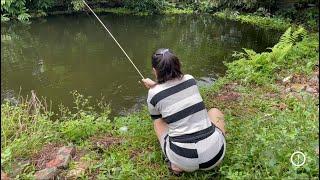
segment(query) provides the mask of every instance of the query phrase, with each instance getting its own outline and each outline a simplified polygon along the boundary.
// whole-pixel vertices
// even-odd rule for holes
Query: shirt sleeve
[[[154,120],[161,118],[162,118],[162,116],[160,112],[155,108],[157,107],[154,107],[149,101],[148,103],[148,108],[151,118]]]
[[[147,103],[149,112],[152,119],[155,120],[161,118],[162,118],[162,116],[158,109],[153,105],[150,103],[150,101],[152,96],[149,91],[148,96]]]

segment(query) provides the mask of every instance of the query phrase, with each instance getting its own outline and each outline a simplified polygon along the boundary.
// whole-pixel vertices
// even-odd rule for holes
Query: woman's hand
[[[144,82],[145,87],[149,89],[150,88],[151,88],[157,84],[157,83],[152,80],[148,78],[144,79],[142,79],[143,84]]]

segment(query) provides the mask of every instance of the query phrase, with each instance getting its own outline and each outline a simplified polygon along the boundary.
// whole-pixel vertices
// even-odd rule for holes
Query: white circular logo
[[[290,160],[292,164],[293,165],[297,167],[299,167],[305,164],[306,158],[304,154],[305,153],[299,152],[301,151],[298,151],[294,152],[291,156]]]

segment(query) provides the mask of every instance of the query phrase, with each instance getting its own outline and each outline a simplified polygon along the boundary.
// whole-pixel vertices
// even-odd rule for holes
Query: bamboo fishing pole
[[[127,54],[125,51],[118,42],[112,34],[100,19],[91,8],[85,1],[86,0],[83,0],[83,2],[87,7],[93,14],[98,20],[105,29],[116,43],[128,59],[131,63],[142,78],[143,79],[145,79],[141,72],[139,70],[128,55]]]

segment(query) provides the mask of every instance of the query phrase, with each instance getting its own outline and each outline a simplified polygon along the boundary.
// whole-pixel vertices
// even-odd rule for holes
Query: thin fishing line
[[[142,78],[143,79],[145,79],[141,72],[139,70],[128,55],[127,54],[125,51],[118,42],[112,34],[100,19],[94,12],[90,7],[85,1],[86,0],[83,0],[84,3],[87,7],[94,15],[105,29],[113,39],[125,55],[137,71]]]

